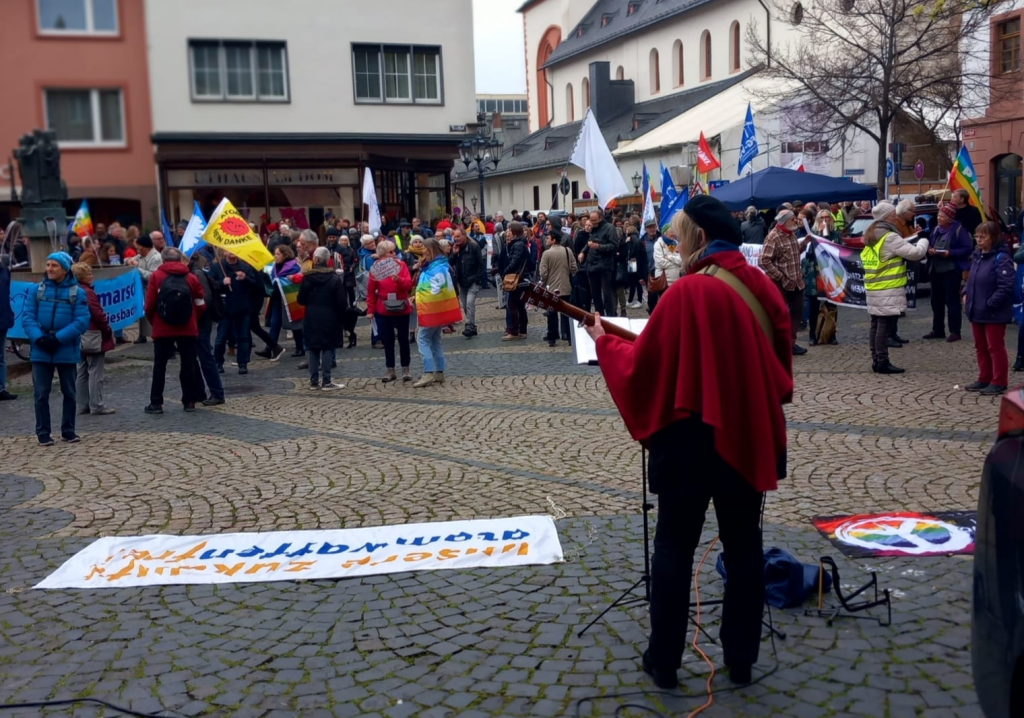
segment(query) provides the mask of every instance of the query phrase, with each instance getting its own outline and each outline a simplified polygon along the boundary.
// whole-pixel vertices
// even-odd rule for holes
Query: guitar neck
[[[594,326],[596,318],[595,315],[584,310],[563,300],[559,300],[557,304],[553,307],[554,310],[588,326]],[[635,342],[638,335],[616,324],[610,322],[602,318],[601,325],[606,333],[620,338],[630,342]]]

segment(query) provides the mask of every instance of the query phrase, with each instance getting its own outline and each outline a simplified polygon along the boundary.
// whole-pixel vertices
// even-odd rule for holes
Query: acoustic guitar
[[[587,326],[594,326],[596,319],[595,315],[561,299],[559,291],[548,289],[540,283],[523,282],[520,286],[527,303],[543,310],[555,311]],[[607,321],[602,317],[601,324],[606,333],[634,343],[638,335],[622,327]]]

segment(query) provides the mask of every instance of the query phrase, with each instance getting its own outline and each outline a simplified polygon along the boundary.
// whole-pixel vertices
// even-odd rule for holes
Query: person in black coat
[[[578,269],[577,273],[573,278],[573,304],[590,312],[592,307],[591,293],[589,275],[589,269],[586,262],[589,248],[590,233],[592,228],[589,218],[583,222],[583,226],[577,231],[573,241],[573,250],[577,260]]]
[[[221,296],[221,316],[218,326],[214,349],[214,357],[219,373],[223,373],[226,347],[229,338],[234,339],[239,375],[247,374],[251,348],[250,319],[252,308],[251,293],[256,282],[261,281],[252,267],[231,253],[218,251],[217,261],[210,268],[210,280]]]
[[[331,252],[325,247],[319,247],[313,253],[313,268],[303,274],[298,296],[298,303],[306,308],[303,324],[303,337],[308,359],[310,375],[310,389],[334,390],[345,386],[331,382],[331,371],[334,351],[344,345],[344,329],[347,310],[347,295],[342,277],[329,267]]]
[[[450,261],[455,279],[459,288],[459,296],[462,303],[466,324],[462,333],[469,339],[477,335],[476,316],[476,300],[482,286],[481,279],[484,275],[485,260],[480,246],[476,241],[472,241],[463,229],[454,229],[455,245],[450,256]]]
[[[519,222],[510,222],[510,228],[506,234],[506,243],[501,249],[499,260],[500,279],[511,274],[526,276],[529,262],[527,238],[524,226]],[[508,341],[527,338],[528,317],[522,291],[517,290],[508,293],[506,312],[506,332],[501,340]]]
[[[606,317],[615,317],[615,294],[614,283],[616,271],[616,257],[620,244],[615,227],[605,220],[604,210],[596,209],[590,213],[591,229],[586,260],[590,281],[592,298],[597,312]]]

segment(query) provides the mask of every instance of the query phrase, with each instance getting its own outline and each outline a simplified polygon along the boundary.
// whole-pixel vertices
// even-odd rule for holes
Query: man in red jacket
[[[786,428],[782,405],[793,399],[790,316],[779,289],[758,269],[748,265],[739,249],[741,235],[724,203],[704,195],[693,198],[673,220],[685,274],[663,293],[643,333],[633,343],[604,333],[599,322],[587,331],[595,338],[599,363],[610,392],[632,437],[650,450],[650,488],[659,498],[651,577],[651,640],[641,665],[660,688],[674,688],[686,639],[693,556],[700,539],[709,501],[714,503],[728,571],[721,636],[725,663],[734,682],[747,683],[758,656],[765,589],[759,516],[764,496],[786,473]]]
[[[163,414],[163,395],[167,363],[177,349],[181,367],[179,375],[182,392],[182,400],[185,412],[193,412],[202,396],[202,390],[196,375],[197,359],[198,316],[205,310],[204,292],[199,281],[189,270],[180,251],[173,248],[166,248],[161,253],[163,263],[152,275],[147,287],[144,311],[153,328],[154,362],[150,402],[144,412],[148,414]]]

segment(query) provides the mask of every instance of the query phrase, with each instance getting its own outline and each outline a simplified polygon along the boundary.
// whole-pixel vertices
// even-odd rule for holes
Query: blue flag
[[[685,190],[677,195],[673,202],[663,212],[661,218],[661,226],[663,231],[670,224],[673,217],[679,212],[683,210],[690,196]]]
[[[174,247],[174,237],[163,209],[161,211],[161,219],[162,231],[164,235],[167,246]]]
[[[202,237],[207,227],[207,223],[203,216],[201,208],[197,199],[194,203],[193,215],[190,220],[182,238],[180,249],[187,257],[191,257],[194,252],[206,244]]]
[[[759,151],[753,119],[751,104],[749,102],[742,135],[741,152],[738,163],[738,174],[742,175],[744,169],[759,153]]]
[[[662,163],[660,163],[661,185],[661,193],[662,197],[660,209],[661,216],[664,216],[667,210],[675,200],[677,193],[674,182],[669,172]]]

